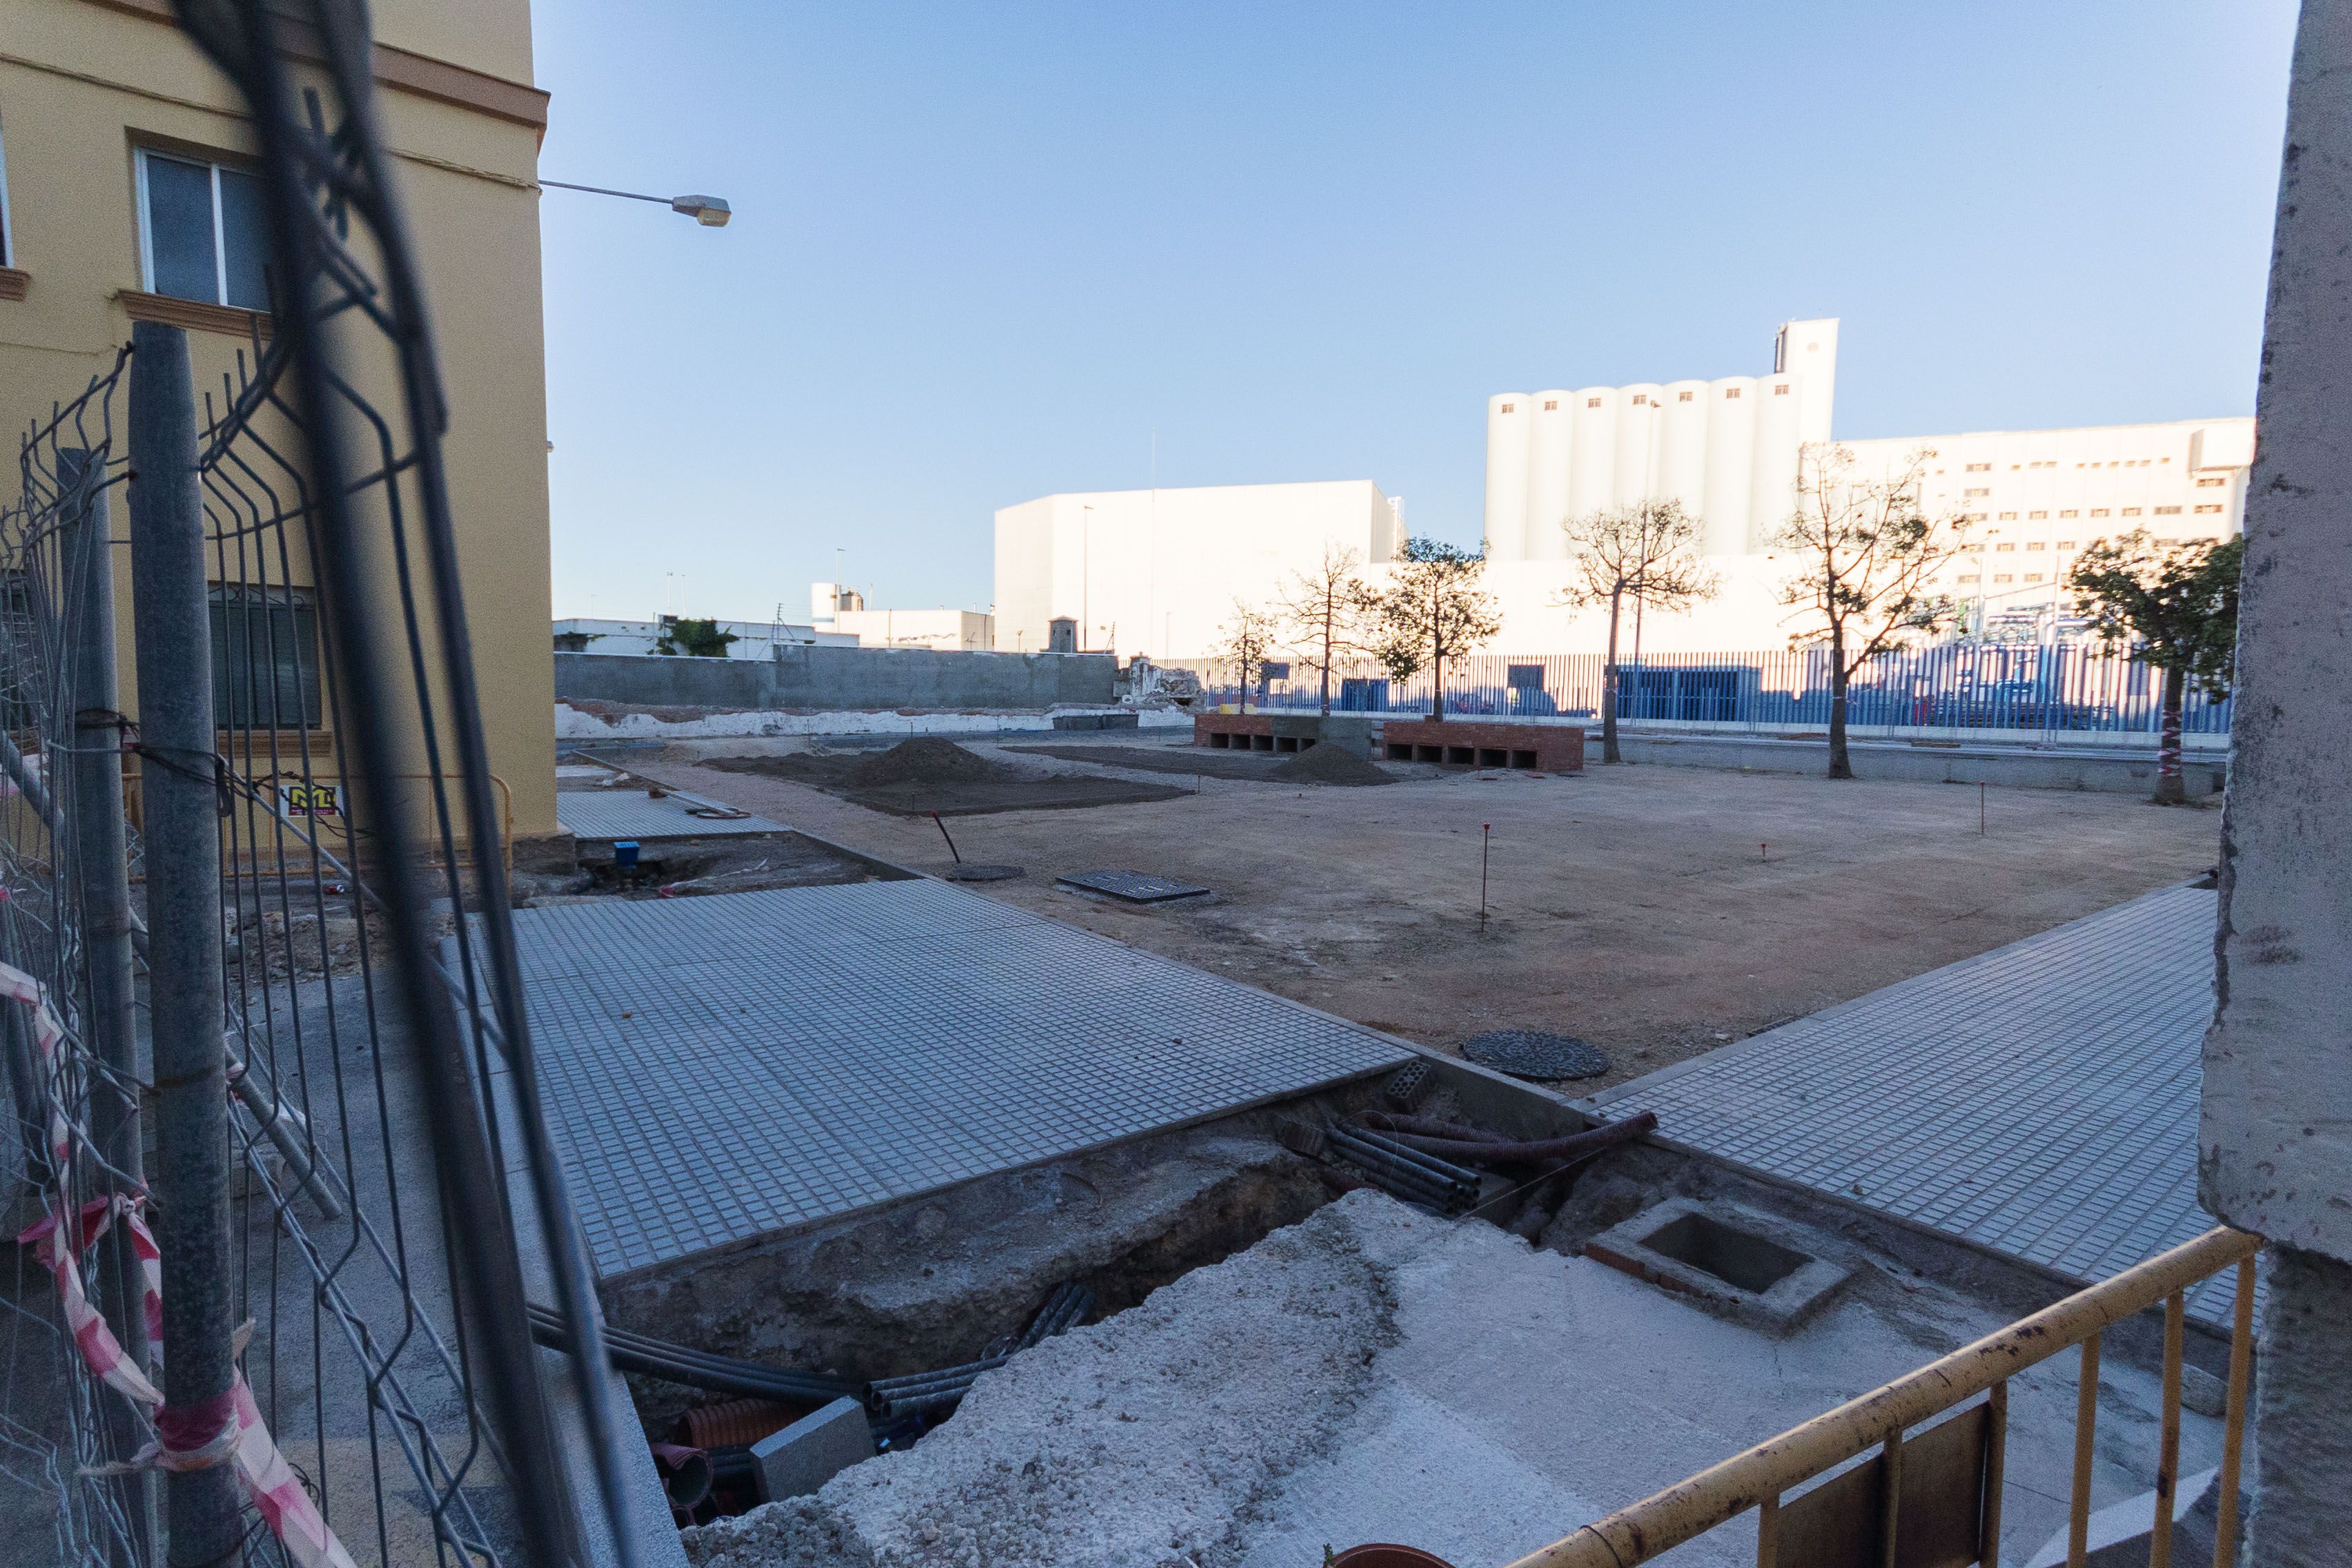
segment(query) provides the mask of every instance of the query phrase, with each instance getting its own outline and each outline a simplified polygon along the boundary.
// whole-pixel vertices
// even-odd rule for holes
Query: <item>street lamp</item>
[[[677,213],[694,217],[698,224],[707,226],[725,226],[731,217],[731,208],[724,198],[697,195],[681,195],[668,198],[556,181],[541,178],[539,183],[541,186],[580,191],[666,205]]]

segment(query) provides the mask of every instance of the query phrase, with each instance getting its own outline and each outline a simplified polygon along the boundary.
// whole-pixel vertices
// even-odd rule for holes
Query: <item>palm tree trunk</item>
[[[2185,672],[2176,666],[2164,670],[2158,776],[2153,801],[2161,805],[2181,805],[2186,803],[2185,784],[2181,771],[2181,740]]]
[[[1622,589],[1612,591],[1610,604],[1611,611],[1603,685],[1603,709],[1602,719],[1604,763],[1622,763],[1619,737],[1619,704],[1618,645]]]

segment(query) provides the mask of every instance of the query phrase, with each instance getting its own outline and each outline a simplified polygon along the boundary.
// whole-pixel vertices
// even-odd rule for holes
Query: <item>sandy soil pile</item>
[[[865,758],[849,770],[847,782],[856,790],[888,787],[930,787],[992,782],[1008,776],[1012,770],[980,756],[953,742],[933,737],[918,737],[902,742],[879,754]]]

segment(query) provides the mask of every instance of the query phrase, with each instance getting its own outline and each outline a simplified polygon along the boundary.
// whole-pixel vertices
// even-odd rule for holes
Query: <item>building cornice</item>
[[[543,136],[550,96],[544,89],[380,43],[372,47],[374,80],[386,88],[482,113],[531,128]],[[314,64],[325,59],[324,47],[313,29],[291,18],[278,21],[287,54]],[[177,27],[177,17],[169,0],[83,0],[86,4]]]

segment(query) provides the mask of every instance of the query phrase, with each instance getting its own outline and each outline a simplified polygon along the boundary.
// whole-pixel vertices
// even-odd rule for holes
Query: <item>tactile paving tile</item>
[[[1879,991],[1579,1102],[1605,1116],[1655,1110],[1663,1138],[1948,1233],[2088,1282],[2108,1278],[2215,1225],[2196,1201],[2200,1043],[2211,1016],[2215,893],[2184,886],[2161,891]],[[2233,1283],[2226,1273],[2191,1292],[2189,1310],[2210,1322],[2228,1323]]]
[[[646,839],[751,834],[772,834],[789,831],[784,826],[758,816],[718,819],[696,816],[690,805],[669,795],[656,799],[637,789],[559,791],[557,809],[560,826],[582,840]]]
[[[537,1052],[583,1224],[600,1273],[607,1278],[688,1257],[718,1246],[1287,1096],[1414,1059],[1407,1049],[1339,1019],[935,880],[922,879],[523,910],[515,918]]]

